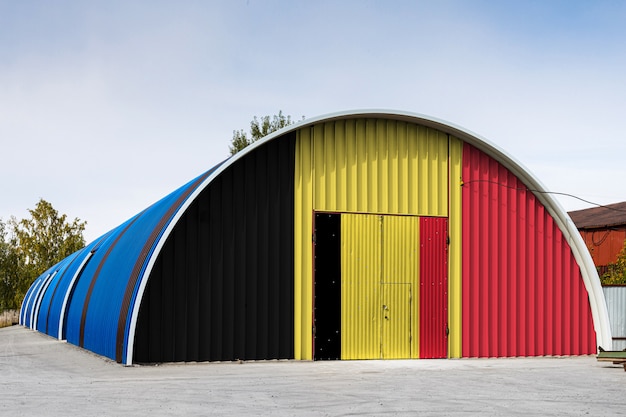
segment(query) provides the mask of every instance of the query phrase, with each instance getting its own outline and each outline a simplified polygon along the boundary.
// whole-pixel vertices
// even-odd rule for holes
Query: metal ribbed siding
[[[314,209],[328,211],[446,216],[448,209],[447,182],[448,176],[448,136],[435,130],[413,124],[381,119],[351,119],[320,124],[300,130],[300,140],[311,144],[314,175]]]
[[[606,266],[615,263],[620,252],[624,247],[624,242],[626,239],[626,230],[618,227],[614,227],[597,230],[589,229],[579,230],[594,261],[594,264],[598,266]]]
[[[382,262],[383,306],[388,306],[389,310],[383,312],[382,358],[419,358],[420,310],[420,218],[415,216],[382,216]]]
[[[318,211],[391,214],[405,214],[427,216],[448,216],[448,188],[449,136],[443,132],[416,124],[386,119],[353,118],[317,124],[297,130],[296,146],[295,189],[295,272],[296,278],[294,290],[295,312],[295,335],[294,342],[296,359],[312,359],[311,319],[312,315],[312,212]]]
[[[49,321],[51,304],[57,293],[58,286],[74,263],[76,258],[80,256],[80,251],[77,251],[66,258],[57,265],[54,272],[51,276],[50,282],[44,290],[46,292],[42,295],[38,311],[35,326],[37,330],[43,333],[50,334],[55,337],[59,334],[57,328],[58,323],[54,319]],[[52,322],[53,331],[51,334],[48,330],[50,322]]]
[[[590,354],[595,352],[595,335],[587,293],[577,264],[567,243],[552,218],[531,192],[513,175],[496,161],[470,145],[465,144],[463,158],[463,357],[492,357]]]
[[[293,179],[295,134],[267,144],[233,163],[199,193],[180,218],[157,257],[144,293],[138,318],[134,349],[135,362],[212,361],[279,359],[293,359],[293,216],[294,188]]]
[[[603,286],[603,292],[605,296],[613,338],[612,350],[622,350],[626,348],[626,286]]]
[[[420,221],[420,290],[419,299],[420,317],[419,334],[420,358],[446,358],[448,353],[447,327],[448,323],[448,285],[447,218],[438,218],[422,217]]]
[[[415,216],[406,216],[343,214],[341,218],[341,248],[342,270],[341,274],[342,300],[341,341],[342,359],[382,359],[419,357],[418,341],[419,329],[419,229],[420,219]]]
[[[342,254],[341,289],[342,314],[341,323],[341,359],[357,359],[380,358],[381,354],[381,298],[381,227],[379,216],[371,215],[341,215]]]
[[[143,264],[150,252],[144,249],[152,237],[159,234],[171,217],[172,207],[176,208],[182,200],[208,173],[205,173],[184,185],[112,231],[99,243],[100,247],[88,261],[73,288],[73,295],[66,310],[66,333],[67,341],[120,362],[126,361],[120,355],[128,341],[128,311],[123,307],[133,301],[136,279],[133,268],[139,262]],[[122,326],[121,336],[119,330]]]
[[[448,289],[449,293],[448,314],[449,335],[448,340],[448,358],[460,358],[462,354],[462,184],[462,162],[463,142],[450,136],[449,189],[449,199],[450,205],[448,223],[448,233],[450,240],[448,247]]]
[[[51,268],[45,272],[36,279],[31,286],[25,295],[25,297],[21,307],[20,316],[20,324],[32,328],[32,324],[33,320],[32,315],[34,305],[43,285],[45,281],[50,275],[53,268]]]

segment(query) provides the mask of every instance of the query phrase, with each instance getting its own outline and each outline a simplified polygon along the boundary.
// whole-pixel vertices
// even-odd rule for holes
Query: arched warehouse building
[[[457,126],[412,113],[379,111],[354,111],[322,116],[289,126],[257,142],[193,180],[45,272],[32,285],[23,302],[20,318],[22,324],[123,363],[276,359],[331,359],[496,357],[593,354],[598,344],[610,350],[611,337],[606,306],[595,267],[573,223],[555,200],[527,170],[496,146]]]

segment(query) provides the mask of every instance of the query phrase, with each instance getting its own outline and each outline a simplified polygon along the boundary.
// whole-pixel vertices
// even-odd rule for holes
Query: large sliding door
[[[314,359],[392,359],[430,357],[447,357],[447,218],[361,214],[323,214],[316,214],[315,238]]]

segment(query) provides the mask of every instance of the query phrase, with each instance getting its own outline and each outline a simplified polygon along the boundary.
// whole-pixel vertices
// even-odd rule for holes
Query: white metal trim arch
[[[161,236],[151,254],[142,276],[132,310],[127,347],[123,361],[125,365],[132,365],[135,333],[138,315],[147,282],[157,257],[173,229],[186,210],[206,187],[225,170],[237,161],[266,143],[290,132],[319,123],[358,117],[363,118],[378,118],[404,121],[430,127],[452,135],[484,152],[495,159],[531,188],[530,190],[545,207],[554,219],[567,241],[580,268],[584,284],[588,293],[595,331],[597,344],[608,350],[612,348],[612,338],[607,308],[599,277],[592,259],[580,234],[568,214],[537,178],[518,161],[503,150],[483,137],[461,127],[445,121],[416,113],[400,111],[375,109],[344,111],[322,115],[294,123],[279,130],[250,145],[225,161],[202,182],[189,196],[177,211]]]

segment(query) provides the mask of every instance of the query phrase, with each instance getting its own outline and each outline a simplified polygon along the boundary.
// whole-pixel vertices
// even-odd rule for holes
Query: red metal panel
[[[551,216],[531,192],[510,172],[495,160],[470,145],[465,144],[463,155],[463,308],[462,353],[464,357],[484,357],[595,354],[595,337],[588,297],[579,268],[568,244]]]
[[[420,222],[420,325],[419,351],[421,358],[447,358],[447,303],[448,299],[447,292],[447,273],[448,269],[447,242],[447,218],[421,217]]]

